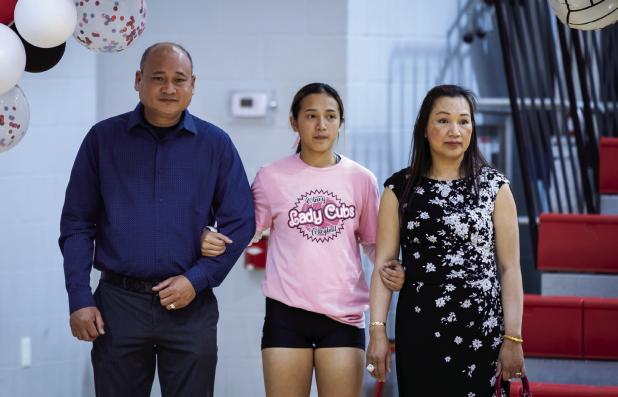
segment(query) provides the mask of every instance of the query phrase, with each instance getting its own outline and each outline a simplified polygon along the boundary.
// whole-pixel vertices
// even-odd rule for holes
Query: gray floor
[[[605,214],[609,214],[618,215],[618,195],[601,195],[601,213]]]
[[[552,273],[544,272],[541,277],[542,291],[542,295],[573,296],[600,297],[605,297],[618,298],[618,275],[594,274],[558,273]]]
[[[529,380],[533,382],[538,382],[564,384],[579,384],[601,386],[618,386],[618,361],[588,360],[544,359],[537,358],[526,358],[525,363]]]

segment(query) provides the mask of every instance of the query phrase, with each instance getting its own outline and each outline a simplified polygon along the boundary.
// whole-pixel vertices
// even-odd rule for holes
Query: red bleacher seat
[[[590,359],[603,359],[618,360],[618,299],[614,298],[585,298],[583,304],[583,353],[585,358]]]
[[[524,309],[522,335],[525,341],[523,346],[525,355],[532,357],[618,360],[618,298],[579,297],[569,296],[547,296],[526,294],[524,298]]]
[[[618,194],[618,138],[612,138],[602,137],[600,141],[600,153],[599,176],[599,192],[602,194]]]
[[[618,273],[618,215],[584,215],[562,214],[541,214],[539,225],[538,246],[537,269],[545,271],[589,272],[610,273]]]
[[[546,296],[526,294],[524,298],[524,306],[522,336],[525,341],[523,345],[525,356],[565,358],[583,358],[582,334],[583,330],[582,313],[583,299],[578,297]]]
[[[551,384],[531,382],[530,385],[530,390],[533,397],[618,397],[618,387],[608,386],[592,386],[584,385],[562,384]]]

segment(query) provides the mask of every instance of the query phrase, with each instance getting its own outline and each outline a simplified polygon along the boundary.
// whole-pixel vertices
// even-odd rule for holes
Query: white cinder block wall
[[[186,46],[193,56],[197,78],[196,94],[189,110],[227,130],[237,146],[252,180],[259,166],[290,153],[294,139],[288,123],[288,111],[293,94],[305,83],[324,80],[339,89],[346,106],[348,122],[340,150],[345,152],[355,134],[385,132],[387,125],[388,61],[397,48],[426,48],[418,56],[439,63],[432,54],[442,52],[444,33],[456,15],[458,0],[435,0],[431,2],[392,0],[378,3],[367,0],[189,0],[177,1],[149,0],[148,28],[132,48],[119,54],[94,55],[70,39],[64,59],[51,71],[38,75],[27,74],[20,83],[31,104],[31,126],[24,140],[15,149],[0,155],[0,358],[0,397],[51,396],[93,396],[88,344],[75,341],[68,328],[68,305],[63,281],[62,260],[57,245],[59,217],[69,173],[77,150],[88,128],[96,121],[132,109],[138,101],[132,84],[142,51],[156,41],[176,41]],[[260,288],[261,273],[247,271],[239,263],[216,293],[220,303],[219,346],[216,395],[221,397],[260,396],[264,395],[259,347],[264,301]],[[265,120],[236,120],[229,114],[229,93],[240,90],[256,90],[272,93],[279,105]],[[23,369],[20,364],[21,337],[32,338],[32,367]],[[420,73],[414,83],[424,88],[433,84],[434,73]],[[411,131],[412,124],[400,126]]]
[[[390,0],[383,2],[368,0],[351,0],[348,7],[347,74],[347,97],[348,120],[347,129],[352,148],[356,148],[355,158],[370,168],[382,183],[390,175],[408,164],[412,131],[416,115],[424,96],[429,89],[438,83],[457,83],[450,74],[442,72],[445,57],[446,33],[458,17],[461,0],[438,0],[426,1]],[[458,66],[461,61],[453,59],[453,64]]]

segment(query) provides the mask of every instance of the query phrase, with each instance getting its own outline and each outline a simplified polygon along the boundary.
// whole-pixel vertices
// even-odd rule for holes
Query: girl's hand
[[[381,382],[385,382],[387,374],[391,368],[391,356],[390,345],[386,334],[385,327],[375,327],[370,329],[370,339],[366,355],[366,361],[367,369],[371,376]],[[369,371],[370,367],[374,370]]]
[[[218,256],[224,253],[226,249],[226,244],[231,244],[232,240],[228,238],[228,237],[221,233],[206,230],[202,235],[201,248],[201,252],[203,256],[207,256],[211,257]]]

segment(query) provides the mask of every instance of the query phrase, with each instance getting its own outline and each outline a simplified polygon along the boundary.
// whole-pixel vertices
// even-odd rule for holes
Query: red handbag
[[[522,386],[523,392],[522,397],[532,397],[532,393],[530,392],[530,388],[528,380],[526,376],[522,376],[521,379]],[[502,377],[501,374],[498,374],[495,379],[495,397],[502,397],[502,393],[501,388]]]

